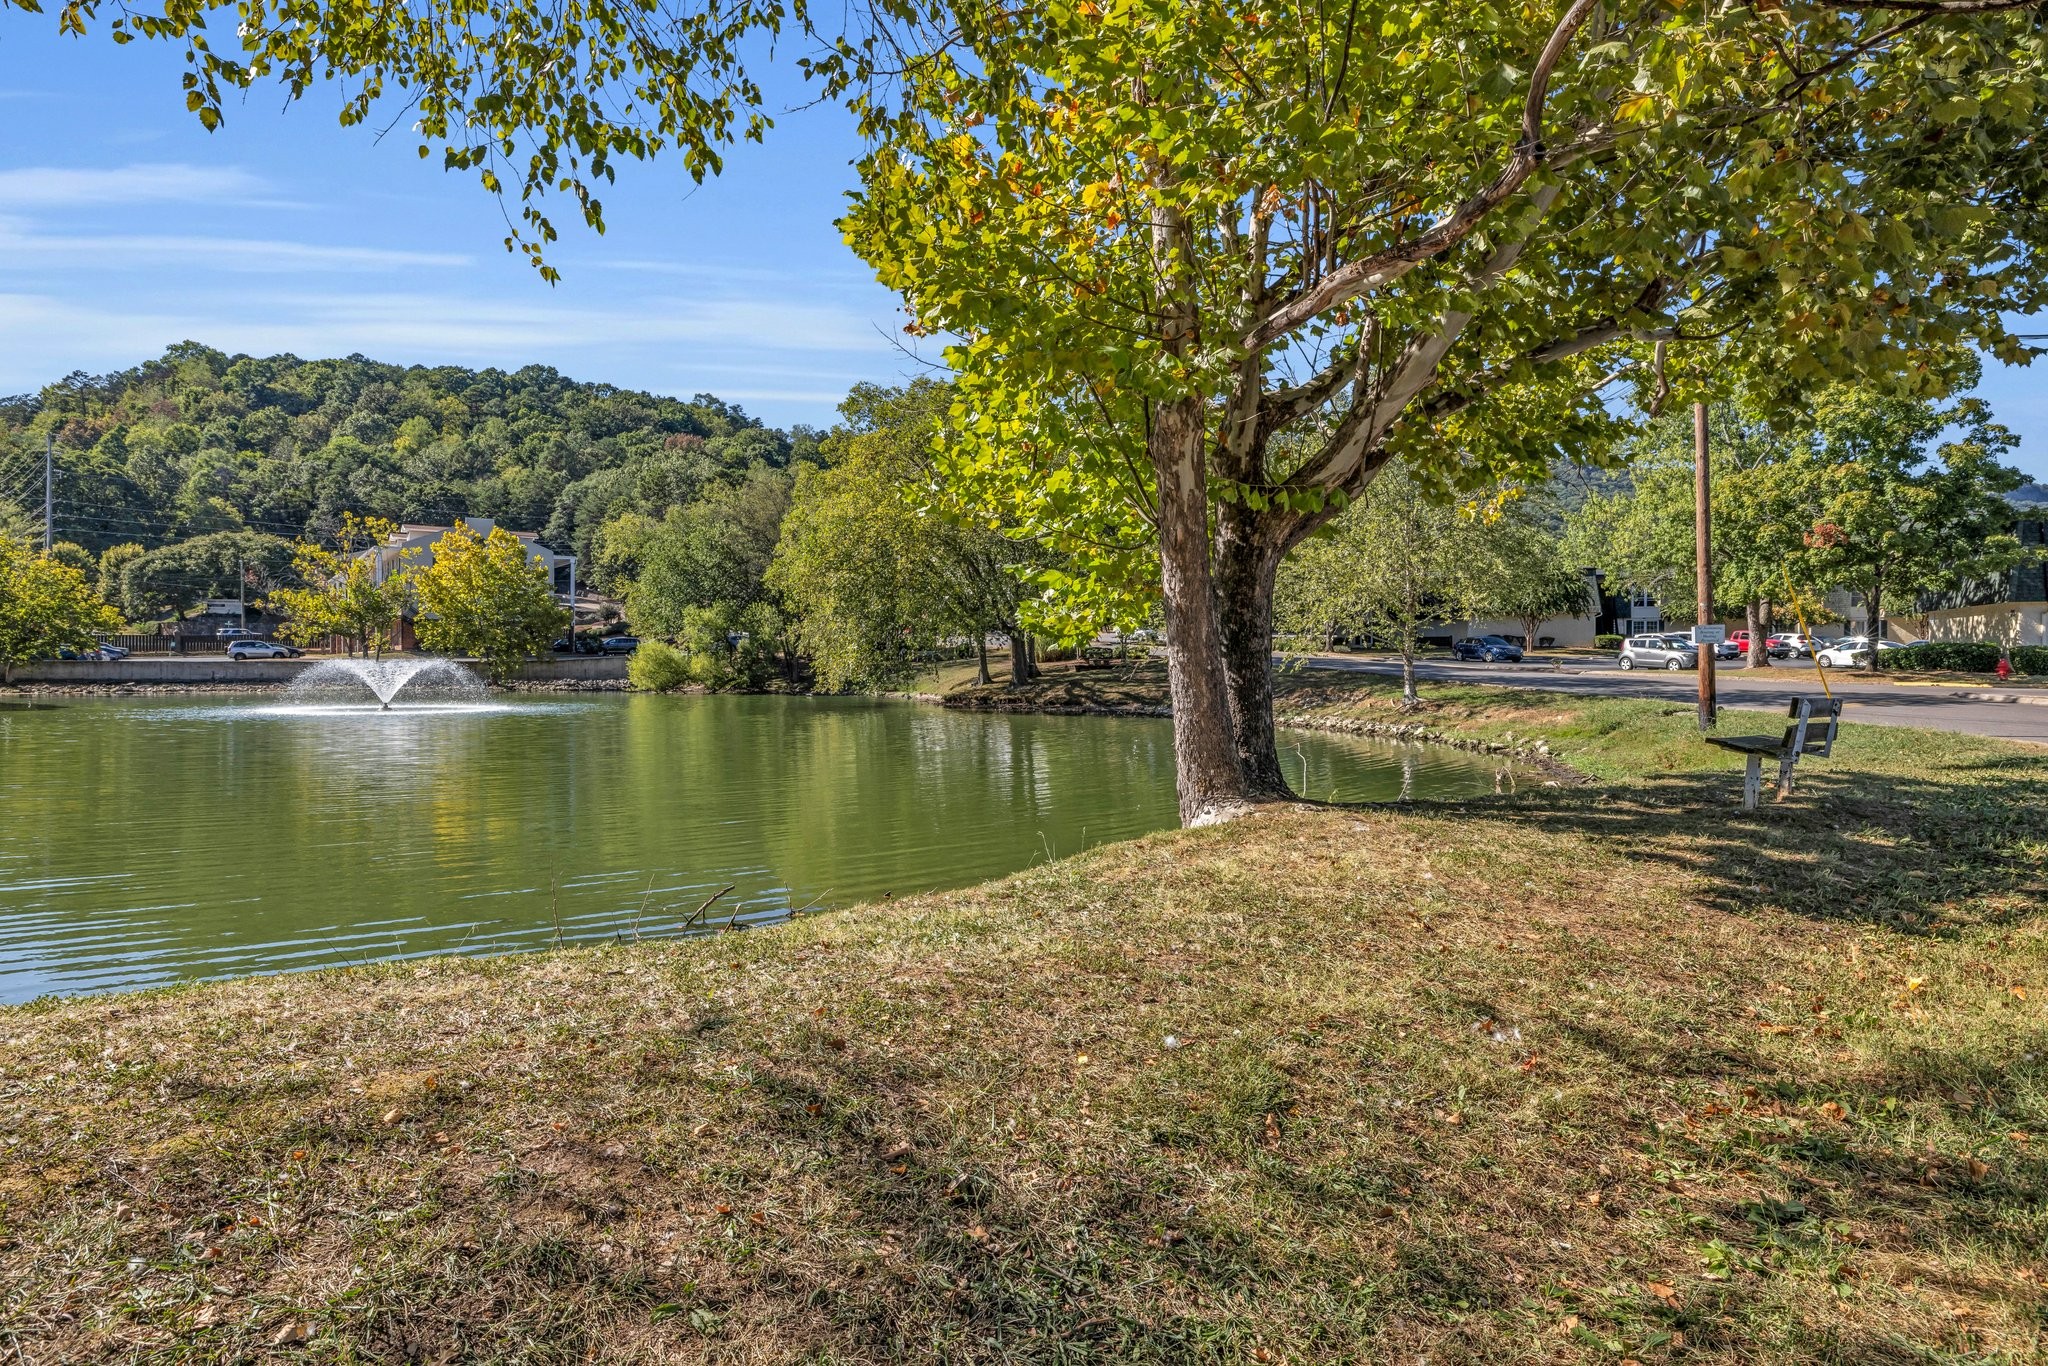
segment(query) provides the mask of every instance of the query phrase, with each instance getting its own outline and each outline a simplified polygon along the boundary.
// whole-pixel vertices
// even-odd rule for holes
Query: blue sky
[[[590,234],[565,201],[552,206],[562,237],[550,254],[566,278],[551,288],[500,245],[506,230],[500,206],[465,174],[419,159],[403,127],[379,143],[373,127],[339,128],[330,98],[288,108],[268,89],[229,109],[225,127],[209,135],[183,107],[178,51],[157,44],[59,38],[53,18],[0,9],[0,394],[28,391],[72,371],[126,368],[188,337],[230,351],[328,356],[356,352],[395,363],[553,366],[574,377],[675,394],[715,393],[776,424],[824,423],[856,380],[896,381],[923,370],[936,346],[908,355],[898,304],[845,248],[831,225],[851,184],[855,140],[845,118],[827,106],[781,115],[767,145],[735,148],[724,175],[698,187],[673,163],[626,164],[605,194],[607,234]],[[2023,440],[2016,463],[2040,480],[2048,476],[2048,360],[2030,371],[1990,365],[1981,393]]]

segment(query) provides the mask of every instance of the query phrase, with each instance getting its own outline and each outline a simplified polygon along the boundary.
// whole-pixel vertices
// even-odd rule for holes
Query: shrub
[[[1878,651],[1875,657],[1878,668],[1890,671],[1921,671],[1994,672],[2002,652],[2000,646],[1989,642],[1922,642],[1898,650]]]
[[[1596,648],[1606,650],[1618,650],[1624,642],[1624,638],[1617,634],[1602,633],[1595,636],[1593,642]]]
[[[2010,650],[2009,657],[2015,671],[2032,676],[2048,676],[2048,646],[2016,646]]]
[[[1040,663],[1051,663],[1072,661],[1078,657],[1078,649],[1070,645],[1047,645],[1039,649],[1037,658]]]
[[[666,692],[685,686],[692,681],[688,663],[679,651],[659,641],[644,640],[629,660],[627,672],[632,688],[643,691]]]

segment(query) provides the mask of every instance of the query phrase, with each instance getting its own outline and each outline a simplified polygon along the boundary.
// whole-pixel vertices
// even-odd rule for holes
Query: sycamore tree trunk
[[[1228,819],[1259,798],[1257,789],[1246,777],[1238,748],[1209,552],[1207,491],[1204,476],[1204,404],[1198,395],[1159,404],[1147,442],[1156,480],[1162,598],[1166,622],[1169,689],[1173,713],[1178,801],[1182,822],[1193,827]]]
[[[1763,625],[1765,618],[1764,604],[1757,600],[1752,600],[1745,604],[1745,625],[1748,632],[1748,648],[1746,652],[1745,667],[1756,670],[1768,666],[1768,657],[1764,647],[1764,636]]]
[[[1880,566],[1873,573],[1867,600],[1866,634],[1874,643],[1868,668],[1875,669],[1875,642],[1883,638],[1884,626],[1882,599],[1884,576]]]
[[[1234,504],[1225,504],[1217,512],[1214,578],[1232,725],[1239,762],[1250,790],[1265,799],[1284,799],[1292,795],[1277,755],[1273,697],[1273,602],[1282,545],[1270,518]]]
[[[1018,629],[1010,629],[1005,632],[1010,646],[1011,687],[1021,687],[1031,682],[1031,665],[1026,634]]]
[[[1419,707],[1420,701],[1415,672],[1414,635],[1412,630],[1404,628],[1400,633],[1400,650],[1403,689],[1402,706],[1404,710],[1413,710]]]

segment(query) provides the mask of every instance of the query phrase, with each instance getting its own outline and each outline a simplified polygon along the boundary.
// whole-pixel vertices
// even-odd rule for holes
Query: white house
[[[447,525],[402,524],[384,543],[360,554],[358,558],[374,557],[371,576],[378,585],[405,569],[422,568],[434,562],[434,546],[454,528]],[[525,545],[531,559],[546,571],[555,590],[567,602],[573,602],[576,590],[577,556],[559,555],[538,541],[537,532],[509,532]],[[464,517],[462,523],[481,540],[487,538],[497,526],[492,518]]]
[[[404,524],[382,544],[359,553],[357,559],[370,559],[373,582],[381,584],[400,572],[433,564],[436,545],[454,528],[447,525]],[[525,546],[530,559],[544,569],[558,598],[573,610],[576,590],[577,556],[560,555],[540,543],[536,532],[509,532]],[[392,648],[402,650],[418,648],[410,615],[401,615],[392,633]],[[497,526],[492,518],[464,517],[463,524],[480,539],[487,538]]]

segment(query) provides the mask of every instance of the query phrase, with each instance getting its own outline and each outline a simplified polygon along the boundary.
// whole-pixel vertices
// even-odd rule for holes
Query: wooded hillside
[[[540,530],[550,545],[591,559],[596,530],[611,516],[690,503],[707,484],[743,475],[750,467],[782,468],[816,448],[814,432],[773,430],[710,394],[684,400],[572,380],[542,365],[506,371],[392,366],[357,356],[329,360],[231,355],[186,341],[130,370],[99,376],[77,373],[34,394],[0,400],[0,521],[41,518],[43,436],[53,434],[57,445],[56,536],[97,553],[122,542],[154,547],[217,532],[245,530],[283,537],[325,536],[347,511],[414,522],[447,522],[460,515],[489,516],[513,528]]]

